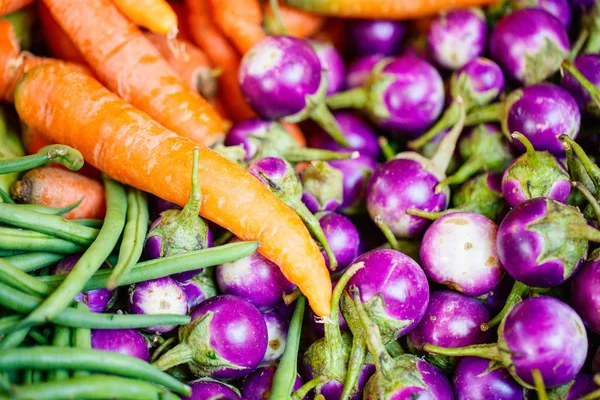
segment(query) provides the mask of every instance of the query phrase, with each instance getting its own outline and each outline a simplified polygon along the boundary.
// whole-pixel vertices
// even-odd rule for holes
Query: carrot
[[[210,145],[221,140],[224,136],[222,119],[204,98],[187,85],[167,63],[154,46],[147,40],[139,29],[122,15],[115,6],[107,0],[45,0],[46,5],[54,18],[68,35],[100,79],[111,90],[128,102],[147,113],[161,124],[179,134],[199,143]],[[90,29],[90,27],[101,27],[101,29]]]
[[[176,35],[178,27],[178,21],[177,16],[169,4],[164,0],[113,0],[119,10],[135,23],[140,26],[148,29],[153,33],[165,35],[169,34],[172,38]]]
[[[417,0],[284,0],[287,4],[305,11],[319,14],[342,17],[382,19],[412,19],[435,14],[447,9],[454,8],[460,8],[493,3],[498,0],[426,0],[421,1]]]
[[[210,99],[215,96],[217,88],[217,81],[216,74],[206,54],[192,43],[179,39],[169,39],[165,36],[156,34],[146,31],[145,36],[159,51],[173,69],[177,72],[179,76],[202,95],[206,99]]]
[[[307,38],[317,33],[324,23],[324,18],[320,16],[295,9],[284,4],[279,4],[279,10],[282,22],[286,29],[288,35],[300,38]],[[263,23],[267,32],[271,34],[279,33],[280,28],[273,11],[273,10],[268,2],[265,9],[264,21]]]
[[[20,117],[25,123],[54,141],[67,144],[79,150],[88,162],[114,179],[180,205],[185,205],[191,189],[191,175],[192,155],[197,144],[190,140],[176,135],[107,90],[94,79],[63,65],[44,65],[29,72],[21,81],[15,94],[15,105]],[[297,285],[308,298],[316,314],[329,317],[330,309],[331,287],[329,274],[319,249],[299,217],[248,172],[207,147],[200,146],[199,185],[203,189],[201,215],[230,231],[242,240],[258,240],[261,244],[259,251],[279,266],[286,278]]]
[[[54,19],[46,6],[43,2],[39,2],[38,7],[38,13],[46,44],[53,56],[64,60],[76,63],[86,64],[85,58],[75,46],[71,40]]]
[[[335,18],[329,18],[320,31],[316,33],[313,37],[320,40],[331,43],[341,52],[344,52],[346,45],[346,24],[344,20]]]
[[[212,15],[216,24],[220,29],[231,41],[241,54],[245,54],[253,45],[264,39],[266,35],[262,27],[262,10],[258,0],[210,0],[211,3]]]
[[[215,66],[221,69],[221,74],[219,78],[219,96],[232,119],[239,120],[247,119],[256,116],[254,112],[244,100],[238,81],[238,70],[241,58],[235,49],[223,35],[211,19],[211,10],[209,0],[186,0],[185,4],[187,9],[190,32],[196,44],[205,51]]]
[[[300,147],[306,147],[307,141],[306,143],[306,139],[297,124],[294,124],[282,121],[281,123],[290,134],[296,141]]]
[[[190,33],[185,8],[182,2],[173,3],[175,2],[169,4],[177,16],[178,24],[178,31],[177,38],[189,41],[190,43],[192,40]]]
[[[104,189],[101,183],[78,173],[55,167],[41,167],[30,170],[11,187],[11,194],[16,203],[35,204],[58,208],[66,207],[74,204],[83,199],[77,207],[63,215],[67,219],[103,219],[105,212],[105,202]]]
[[[10,13],[18,10],[32,3],[35,0],[0,0],[0,17]]]

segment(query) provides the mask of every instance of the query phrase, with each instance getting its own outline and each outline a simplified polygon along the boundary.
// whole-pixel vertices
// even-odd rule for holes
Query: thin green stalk
[[[543,381],[543,378],[539,369],[534,369],[532,372],[533,377],[537,394],[538,398],[538,400],[549,400],[547,391]]]
[[[380,216],[376,216],[373,220],[378,227],[384,235],[389,244],[391,249],[398,250],[399,246],[399,243],[397,239],[391,229]]]
[[[591,206],[595,216],[598,223],[600,223],[600,206],[597,200],[585,186],[580,182],[575,181],[571,182],[572,186],[578,190],[585,198]]]
[[[23,172],[43,165],[49,163],[59,163],[73,171],[79,170],[83,166],[84,162],[82,154],[77,150],[65,145],[49,145],[39,150],[37,154],[16,158],[0,160],[0,175],[17,172]]]
[[[334,253],[317,219],[301,201],[292,201],[287,203],[296,213],[300,217],[311,234],[321,245],[327,256],[329,263],[329,268],[334,272],[337,268],[338,264]]]

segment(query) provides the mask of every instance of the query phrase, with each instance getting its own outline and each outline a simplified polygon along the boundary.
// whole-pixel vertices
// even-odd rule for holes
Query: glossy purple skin
[[[592,374],[579,374],[575,379],[575,381],[568,392],[564,400],[577,400],[590,393],[598,389],[597,385],[594,383]]]
[[[268,346],[265,354],[261,362],[262,363],[267,363],[275,361],[281,357],[285,348],[287,340],[287,334],[289,326],[288,321],[280,314],[275,310],[270,312],[263,314],[267,328],[268,334]]]
[[[496,315],[504,306],[515,281],[509,274],[505,274],[499,284],[490,291],[484,295],[478,296],[478,300],[487,308],[491,315]]]
[[[329,161],[330,165],[340,170],[343,175],[343,201],[340,207],[342,211],[356,207],[358,207],[364,198],[367,185],[367,179],[375,170],[377,166],[377,162],[371,157],[361,155],[354,159]]]
[[[282,179],[286,175],[288,168],[287,164],[283,159],[276,157],[266,157],[253,162],[248,168],[248,172],[254,176],[261,181],[264,185],[268,187],[268,182],[264,179],[262,175],[266,176],[274,180],[278,180]]]
[[[246,377],[241,387],[241,392],[244,400],[263,400],[268,399],[271,391],[274,375],[276,371],[276,365],[269,365],[269,366],[257,368],[257,369]],[[298,374],[297,376],[292,390],[294,391],[300,388],[303,384],[303,383]]]
[[[170,209],[181,209],[182,207],[156,196],[150,196],[149,201],[150,209],[152,213],[151,215],[154,219],[158,217],[161,213]]]
[[[499,64],[507,75],[520,83],[524,83],[527,58],[534,56],[545,47],[545,41],[549,40],[567,54],[570,48],[569,39],[563,23],[551,14],[539,8],[526,8],[511,13],[503,17],[495,26],[490,36],[489,47],[490,57]]]
[[[503,220],[498,229],[497,242],[498,253],[503,266],[513,278],[529,286],[547,288],[557,286],[561,284],[571,276],[565,277],[563,263],[557,259],[538,264],[537,260],[542,251],[544,239],[540,234],[528,229],[528,224],[536,221],[546,215],[546,198],[536,198],[522,203],[512,209]]]
[[[571,294],[573,307],[582,318],[587,326],[596,333],[600,333],[600,261],[588,261],[583,266],[579,272],[575,276],[572,282]]]
[[[348,66],[344,84],[345,89],[357,88],[365,85],[373,68],[383,57],[380,53],[368,56],[362,57],[355,60]]]
[[[320,62],[322,69],[327,72],[328,85],[327,88],[326,95],[330,95],[340,91],[343,88],[345,75],[345,66],[344,61],[337,49],[330,43],[319,40],[313,39],[309,41],[316,54]]]
[[[165,277],[138,283],[129,288],[128,307],[129,311],[133,314],[171,314],[186,315],[188,312],[188,302],[186,294],[177,281],[169,277]],[[161,326],[144,328],[145,331],[152,333],[166,333],[171,331],[177,327],[176,325],[169,325],[167,326]]]
[[[442,79],[438,71],[429,63],[419,58],[411,56],[404,56],[395,58],[383,68],[382,73],[387,76],[392,76],[394,81],[383,90],[381,101],[390,115],[376,122],[381,128],[405,134],[413,137],[426,129],[438,118],[442,111],[444,103],[444,87]]]
[[[464,8],[441,13],[432,21],[428,35],[428,46],[435,61],[442,67],[453,70],[461,68],[484,52],[486,44],[486,40],[487,28],[485,18],[481,10]]]
[[[475,299],[453,291],[441,290],[432,293],[430,298],[428,307],[419,325],[409,334],[408,339],[413,346],[420,348],[426,343],[444,347],[453,348],[485,343],[491,339],[491,331],[482,332],[479,325],[490,320],[490,315],[486,308]]]
[[[327,400],[336,400],[340,398],[344,387],[343,383],[335,379],[329,379],[326,383],[321,386],[319,393]],[[312,371],[312,367],[308,364],[304,363],[304,372],[303,376],[304,380],[308,382],[315,377]],[[314,389],[311,393],[311,398],[315,398]]]
[[[417,363],[417,368],[422,377],[427,389],[432,395],[434,399],[441,400],[453,400],[454,396],[451,384],[440,370],[428,362],[422,360]]]
[[[188,304],[188,309],[191,309],[202,302],[202,301],[206,300],[206,296],[201,286],[196,281],[192,280],[188,280],[184,282],[180,282],[180,285],[184,292],[187,298]]]
[[[211,380],[204,380],[202,379],[191,383],[192,392],[189,397],[181,397],[182,400],[206,400],[220,397],[216,396],[227,396],[227,399],[243,399],[227,386],[219,382]]]
[[[238,296],[247,300],[257,307],[260,311],[265,312],[272,310],[282,303],[282,295],[290,293],[294,290],[295,286],[284,277],[279,267],[256,251],[253,254],[231,263],[222,264],[216,267],[216,280],[219,288],[223,293]]]
[[[315,214],[316,213],[322,211],[324,212],[335,211],[340,207],[340,203],[334,199],[328,199],[325,204],[320,204],[319,200],[311,193],[307,192],[303,192],[301,200],[311,213]]]
[[[534,0],[536,1],[528,0],[511,0],[511,5],[515,8],[526,8],[533,7],[540,8],[548,12],[560,20],[563,25],[567,28],[570,26],[571,20],[571,11],[569,3],[567,0]]]
[[[519,159],[515,159],[507,168],[503,174],[502,183],[502,192],[505,199],[509,206],[513,207],[530,199],[527,193],[527,188],[522,186],[527,182],[521,182],[516,179],[511,179],[508,172],[511,168]],[[552,184],[551,188],[546,197],[556,200],[562,203],[566,204],[568,198],[571,191],[571,181],[566,176],[565,179],[558,179]],[[563,164],[557,160],[557,164],[566,172],[567,171]],[[521,156],[525,157],[526,155]]]
[[[360,240],[359,234],[353,223],[346,216],[332,212],[327,212],[318,216],[319,223],[323,231],[338,262],[338,266],[335,272],[343,271],[358,255],[359,244]],[[327,267],[330,267],[326,253],[322,250]]]
[[[453,380],[453,384],[456,400],[478,400],[482,399],[493,400],[522,400],[524,390],[511,376],[507,369],[501,368],[488,371],[491,361],[489,360],[477,357],[465,357],[460,360],[455,370]]]
[[[365,304],[378,295],[382,295],[384,302],[384,311],[390,318],[401,321],[413,321],[408,324],[398,333],[398,337],[406,334],[413,330],[422,319],[428,306],[429,292],[429,286],[425,274],[421,268],[413,259],[398,251],[386,249],[377,249],[365,253],[357,258],[353,263],[364,262],[364,267],[356,272],[354,276],[349,280],[347,287],[355,286],[359,289],[361,301]]]
[[[250,136],[264,137],[272,128],[273,122],[257,118],[252,118],[235,123],[228,132],[224,142],[225,146],[231,146],[242,145],[246,153],[245,161],[249,161],[255,157],[258,150],[255,142],[249,139]]]
[[[367,56],[377,54],[389,56],[398,54],[404,42],[407,32],[406,24],[400,21],[390,20],[353,20],[348,25],[348,32],[353,50],[358,56]]]
[[[510,357],[515,369],[515,375],[528,384],[533,385],[532,370],[539,369],[546,387],[553,388],[564,384],[575,378],[584,365],[588,348],[588,342],[583,322],[576,312],[560,300],[550,297],[541,296],[527,299],[517,305],[508,315],[505,320],[501,339],[510,353]]]
[[[302,40],[286,36],[270,36],[255,45],[246,53],[242,59],[239,71],[239,80],[241,89],[245,99],[263,118],[275,120],[299,113],[306,107],[306,96],[316,94],[321,81],[321,64],[315,52],[308,43]]]
[[[498,259],[496,244],[497,225],[485,216],[470,212],[458,212],[445,215],[436,220],[426,231],[421,243],[420,252],[421,264],[429,279],[434,282],[446,285],[453,289],[470,296],[477,296],[487,293],[499,284],[504,274],[504,270]]]
[[[376,369],[375,365],[371,364],[364,364],[359,374],[358,379],[357,391],[354,395],[349,397],[349,400],[361,400],[363,397],[363,390],[367,382],[371,376],[375,373]]]
[[[116,292],[103,288],[81,292],[77,294],[74,300],[80,303],[86,304],[91,312],[102,313],[116,296]],[[66,275],[73,269],[81,257],[81,254],[67,256],[57,263],[53,270],[53,275]],[[100,269],[106,269],[110,268],[107,263],[103,263]]]
[[[586,54],[576,57],[573,63],[580,73],[596,86],[600,88],[600,57],[596,54]],[[565,72],[560,85],[571,94],[577,103],[581,111],[585,111],[588,105],[594,103],[588,92],[576,81],[570,73]]]
[[[192,322],[209,312],[213,314],[209,325],[210,339],[210,344],[218,356],[241,368],[242,369],[223,368],[212,373],[212,377],[218,379],[237,379],[246,375],[259,365],[265,354],[268,343],[268,333],[264,318],[258,309],[245,299],[235,296],[225,294],[210,298],[194,308],[190,314]]]
[[[424,218],[406,214],[406,209],[413,207],[428,211],[442,211],[446,209],[448,202],[448,198],[444,192],[435,195],[434,190],[439,181],[435,175],[425,170],[421,164],[417,161],[409,159],[400,158],[388,161],[380,166],[371,177],[367,185],[366,198],[368,212],[373,219],[379,216],[390,228],[397,237],[409,238],[420,236],[432,222]]]
[[[148,362],[150,357],[149,350],[144,336],[135,329],[91,329],[91,345],[93,349],[118,353],[131,357],[135,357]]]
[[[317,129],[309,136],[308,141],[310,147],[336,151],[344,151],[353,150],[357,151],[362,155],[374,158],[377,158],[381,152],[377,135],[374,130],[364,119],[355,113],[344,111],[334,112],[334,116],[346,138],[350,144],[349,148],[340,145],[333,140],[330,135],[320,128]]]
[[[556,137],[561,134],[567,134],[575,140],[579,131],[581,120],[581,115],[577,104],[571,95],[565,89],[550,83],[541,83],[522,88],[522,97],[511,106],[507,117],[507,127],[510,132],[520,132],[528,139],[536,150],[541,151],[545,150],[559,157],[565,153],[561,143]],[[519,141],[513,141],[514,146],[519,149],[524,150],[524,146]]]
[[[355,394],[349,397],[349,400],[361,400],[364,387],[371,376],[375,373],[376,369],[373,364],[364,364],[358,375],[358,379],[357,390]],[[324,396],[326,400],[338,400],[341,396],[343,389],[343,384],[333,379],[322,386],[320,393]],[[307,381],[314,377],[310,366],[305,366],[305,376]],[[313,393],[313,399],[314,397],[314,391]]]
[[[459,69],[458,74],[465,73],[469,76],[472,87],[476,93],[483,93],[495,90],[500,94],[504,88],[505,82],[503,73],[500,67],[493,61],[487,58],[481,57],[477,57]]]

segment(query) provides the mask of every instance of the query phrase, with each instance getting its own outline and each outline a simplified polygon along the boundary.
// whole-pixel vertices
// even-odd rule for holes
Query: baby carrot
[[[54,19],[43,1],[38,3],[38,13],[40,22],[43,32],[45,42],[53,56],[64,60],[85,65],[86,63],[85,59],[70,39]]]
[[[114,0],[113,1],[120,11],[137,25],[148,29],[152,32],[163,35],[169,34],[173,38],[177,32],[178,21],[177,16],[166,0]]]
[[[58,208],[69,206],[83,199],[79,206],[63,215],[67,219],[100,219],[104,217],[105,211],[105,201],[104,190],[101,184],[95,180],[74,172],[52,167],[44,167],[30,170],[18,181],[11,187],[11,194],[17,203],[35,204]]]
[[[5,15],[24,7],[34,2],[31,0],[0,0],[0,16]]]
[[[267,36],[262,27],[262,10],[258,0],[210,0],[213,18],[216,24],[221,30],[231,41],[241,54],[245,54],[253,45],[259,42]]]
[[[219,91],[222,102],[226,107],[229,116],[235,120],[241,120],[251,118],[256,115],[245,101],[241,92],[238,79],[238,70],[240,62],[240,56],[214,23],[211,18],[210,0],[186,0],[185,4],[187,9],[189,28],[194,41],[200,48],[204,50],[215,66],[221,69],[221,73],[219,77]]]
[[[320,16],[299,10],[288,6],[284,4],[279,4],[279,13],[281,18],[281,22],[287,31],[288,35],[300,38],[307,38],[313,36],[323,26],[324,18]],[[269,2],[265,9],[264,21],[263,23],[268,34],[275,34],[280,33],[280,25],[277,21]]]
[[[127,101],[148,114],[164,126],[183,136],[202,144],[211,145],[223,139],[223,121],[209,103],[183,81],[133,23],[123,16],[110,0],[44,0],[53,17],[68,35],[100,79],[111,90]],[[89,29],[94,26],[103,28],[99,29]]]
[[[22,120],[51,139],[77,148],[88,162],[115,179],[179,205],[184,205],[190,192],[192,156],[196,144],[191,140],[177,136],[111,93],[95,80],[66,66],[49,64],[41,66],[30,72],[22,79],[15,96],[15,106]],[[206,147],[200,146],[199,182],[203,191],[201,215],[230,231],[242,240],[261,241],[260,252],[280,267],[284,275],[302,290],[317,315],[328,316],[330,312],[331,284],[323,256],[299,217],[248,172]]]

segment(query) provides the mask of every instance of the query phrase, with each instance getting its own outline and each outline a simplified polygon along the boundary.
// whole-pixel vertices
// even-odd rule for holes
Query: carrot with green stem
[[[223,121],[209,103],[183,81],[164,59],[159,52],[134,24],[122,15],[114,4],[107,0],[43,0],[54,18],[70,38],[100,79],[107,87],[125,100],[146,113],[167,128],[198,143],[212,145],[224,138]],[[102,29],[89,29],[90,26],[102,27]]]
[[[263,14],[260,4],[258,0],[210,0],[213,18],[215,23],[229,39],[241,54],[245,54],[253,45],[259,42],[267,36],[262,27]]]
[[[174,38],[178,30],[178,20],[177,16],[169,4],[166,0],[113,0],[118,9],[137,25],[146,28],[155,34],[167,35]]]
[[[117,180],[182,206],[186,203],[191,186],[192,153],[197,144],[190,140],[176,135],[112,94],[92,78],[63,65],[44,65],[28,73],[17,88],[15,105],[22,120],[53,140],[77,148],[88,162]],[[327,317],[330,312],[331,282],[323,256],[299,217],[248,172],[206,147],[200,147],[199,184],[203,189],[202,205],[200,214],[233,233],[242,240],[260,241],[260,253],[277,264],[286,278],[297,285],[307,297],[316,315]]]
[[[320,16],[296,9],[283,4],[278,4],[280,20],[279,22],[275,8],[271,6],[272,0],[265,7],[263,22],[266,32],[270,34],[284,34],[287,30],[288,35],[300,38],[307,38],[312,36],[318,32],[324,23],[324,18]],[[285,31],[281,30],[281,24],[285,29]]]
[[[10,13],[18,10],[32,3],[35,0],[0,0],[0,17]]]

